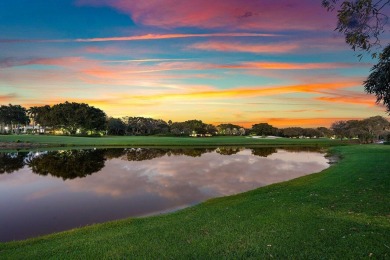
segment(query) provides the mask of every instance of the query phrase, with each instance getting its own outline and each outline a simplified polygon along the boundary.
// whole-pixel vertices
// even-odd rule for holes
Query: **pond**
[[[201,202],[211,198],[236,194],[274,183],[281,182],[323,170],[329,166],[328,161],[320,151],[312,148],[281,148],[267,147],[257,148],[222,147],[218,148],[175,149],[153,148],[93,149],[0,153],[0,242],[24,239],[92,224],[129,217],[153,215],[178,210]]]

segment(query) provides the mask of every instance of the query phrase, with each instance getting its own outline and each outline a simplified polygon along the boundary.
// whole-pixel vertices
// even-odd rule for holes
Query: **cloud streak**
[[[221,68],[232,69],[253,69],[276,70],[315,70],[334,69],[347,68],[362,67],[366,67],[370,65],[366,63],[346,63],[340,62],[326,63],[306,63],[272,62],[244,62],[240,63],[228,65],[222,65]]]
[[[325,90],[334,90],[346,88],[355,86],[359,83],[355,82],[339,82],[337,83],[328,83],[301,85],[270,87],[239,88],[217,90],[217,89],[205,91],[196,92],[165,94],[161,94],[145,96],[131,96],[127,97],[141,100],[149,100],[172,99],[194,99],[217,98],[229,98],[233,97],[237,98],[244,97],[248,97],[267,96],[284,94],[291,93],[320,93]]]
[[[244,44],[237,42],[206,42],[202,43],[197,43],[188,47],[193,49],[209,51],[230,52],[236,52],[257,53],[290,53],[300,48],[299,44],[294,43],[272,44]]]
[[[66,39],[40,39],[36,40],[30,39],[0,39],[0,43],[16,43],[31,42],[52,43],[56,43],[77,42],[81,43],[86,42],[106,42],[129,41],[134,41],[157,40],[173,39],[188,38],[202,38],[225,37],[280,37],[280,34],[254,33],[245,33],[241,32],[231,33],[227,32],[227,33],[222,32],[220,33],[210,33],[184,34],[180,33],[174,34],[148,34],[131,36],[109,37],[88,38]]]
[[[9,68],[22,66],[35,65],[41,65],[62,66],[69,66],[77,64],[79,64],[86,61],[87,60],[81,57],[60,57],[58,58],[38,58],[24,59],[6,58],[0,59],[0,68]]]

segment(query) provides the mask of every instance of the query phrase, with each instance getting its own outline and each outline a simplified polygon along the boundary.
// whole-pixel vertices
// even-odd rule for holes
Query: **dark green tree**
[[[336,0],[323,0],[322,5],[330,11],[337,10],[338,23],[336,28],[339,32],[344,34],[346,43],[351,46],[353,50],[361,50],[371,53],[373,58],[378,57],[378,51],[381,47],[380,36],[387,31],[388,25],[388,17],[390,4],[389,0]],[[388,44],[379,55],[379,62],[371,69],[371,73],[368,77],[364,84],[365,91],[370,94],[374,94],[377,98],[376,102],[384,104],[390,114],[390,67],[389,63],[390,59],[390,44]],[[357,55],[361,58],[362,54]],[[376,50],[372,51],[373,47]]]
[[[171,134],[181,136],[188,136],[192,134],[202,135],[209,134],[214,135],[217,130],[214,126],[207,124],[204,123],[200,120],[187,120],[189,121],[181,122],[173,122],[170,128],[171,130]]]
[[[304,135],[304,129],[299,127],[289,127],[281,130],[281,135],[285,137],[292,138],[299,138],[299,137]]]
[[[334,133],[336,136],[336,137],[341,139],[341,140],[347,136],[347,122],[342,120],[341,121],[337,121],[333,123],[332,122],[331,128]]]
[[[19,133],[20,131],[20,126],[28,124],[30,121],[28,116],[27,115],[27,110],[23,107],[19,105],[15,105],[9,104],[8,106],[4,106],[4,105],[0,106],[0,122],[4,125],[10,126],[9,128],[11,129],[11,133]]]
[[[50,110],[48,120],[49,118],[49,125],[53,127],[58,129],[62,129],[66,133],[72,135],[76,134],[78,131],[82,133],[89,131],[95,132],[105,130],[106,128],[106,115],[103,111],[99,109],[84,103],[66,102],[65,103],[55,104]]]
[[[33,124],[33,132],[35,132],[36,125],[39,111],[39,107],[37,106],[32,106],[34,107],[30,107],[27,111],[27,114],[31,120]]]
[[[126,131],[126,126],[124,122],[120,119],[118,118],[114,118],[110,117],[107,122],[107,130],[109,135],[124,135]]]
[[[324,127],[318,127],[317,129],[321,134],[322,137],[326,137],[329,138],[333,136],[334,134],[334,133],[331,129]]]
[[[258,123],[260,124],[256,124],[252,125],[252,129],[251,132],[257,135],[263,136],[264,135],[276,135],[278,129],[267,123]]]
[[[390,113],[390,45],[388,45],[383,51],[379,58],[379,62],[375,65],[373,67],[370,74],[364,84],[365,91],[370,94],[374,94],[377,98],[376,103],[383,103],[386,107],[388,113]]]
[[[35,121],[37,125],[38,123],[38,129],[39,133],[41,130],[41,126],[45,132],[46,126],[50,126],[52,125],[51,121],[51,108],[49,105],[45,105],[45,106],[36,107],[34,113],[35,111]]]
[[[125,123],[126,127],[126,134],[129,135],[148,135],[163,134],[167,134],[169,131],[169,126],[164,120],[141,117],[126,117],[122,119]]]
[[[221,124],[217,126],[218,134],[223,135],[238,135],[240,136],[245,135],[246,131],[245,130],[242,126],[237,125],[228,123],[229,124]]]
[[[312,128],[305,128],[303,131],[303,136],[311,138],[319,138],[321,136],[321,132],[319,130]]]

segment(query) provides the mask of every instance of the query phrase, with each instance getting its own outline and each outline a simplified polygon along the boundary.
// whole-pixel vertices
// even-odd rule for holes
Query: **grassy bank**
[[[238,195],[211,200],[194,207],[170,214],[147,218],[129,219],[96,225],[25,241],[0,244],[0,259],[13,258],[27,259],[36,258],[145,258],[246,258],[251,257],[259,259],[269,258],[352,259],[372,257],[382,259],[390,257],[390,147],[382,145],[357,145],[331,148],[333,153],[338,153],[343,159],[337,164],[320,173],[307,176],[287,182],[273,185]]]
[[[243,137],[215,137],[203,138],[181,137],[167,137],[145,136],[120,136],[98,137],[80,137],[32,135],[0,135],[0,143],[14,143],[18,142],[23,143],[39,144],[51,146],[212,146],[225,145],[230,146],[241,145],[245,146],[256,145],[320,145],[322,146],[340,144],[340,141],[327,139],[291,139],[287,138],[269,139],[259,139]]]

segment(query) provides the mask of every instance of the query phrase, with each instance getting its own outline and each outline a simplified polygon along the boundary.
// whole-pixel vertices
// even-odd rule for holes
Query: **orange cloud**
[[[197,92],[182,93],[178,94],[173,93],[167,94],[161,94],[146,96],[129,96],[129,98],[146,100],[169,99],[183,99],[194,98],[198,99],[207,98],[219,98],[242,97],[250,97],[263,96],[276,95],[290,93],[320,93],[325,90],[332,90],[346,88],[355,86],[359,83],[355,82],[339,82],[337,83],[324,83],[304,85],[283,86],[275,87],[269,87],[245,88],[241,88],[218,90],[215,89],[213,90]]]
[[[304,70],[325,69],[348,68],[360,66],[367,66],[367,63],[293,63],[273,62],[250,62],[246,63],[242,63],[244,67],[252,67],[261,69],[278,70]]]
[[[205,42],[203,43],[197,43],[188,47],[194,49],[211,51],[230,52],[236,52],[259,53],[290,53],[296,50],[301,46],[295,43],[273,44],[244,44],[236,42],[235,43],[229,42]]]
[[[253,69],[276,70],[305,70],[326,69],[348,68],[359,67],[364,67],[369,65],[366,63],[309,63],[295,63],[273,62],[243,62],[243,63],[224,65],[220,65],[219,68],[234,69]]]
[[[343,96],[339,96],[335,97],[318,97],[314,99],[327,102],[338,103],[343,103],[354,104],[372,106],[376,106],[376,98],[372,96],[359,97]]]
[[[6,95],[0,95],[0,102],[8,103],[12,102],[16,97],[17,99],[17,95],[15,94],[8,94]]]

